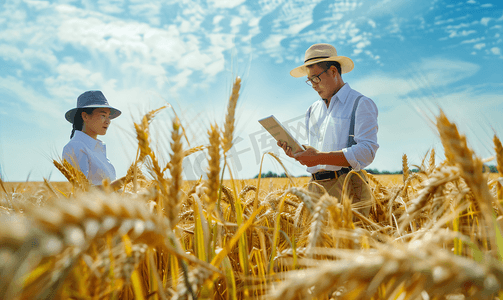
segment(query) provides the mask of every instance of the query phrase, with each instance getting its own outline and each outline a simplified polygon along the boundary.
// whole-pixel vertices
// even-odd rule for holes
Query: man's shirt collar
[[[345,83],[341,88],[331,99],[331,103],[336,100],[336,96],[343,105],[347,100],[348,97],[351,90],[351,89],[348,83]]]

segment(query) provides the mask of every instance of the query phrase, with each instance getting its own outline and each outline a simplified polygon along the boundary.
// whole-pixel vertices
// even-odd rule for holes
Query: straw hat
[[[121,111],[109,105],[107,100],[101,91],[86,91],[78,97],[77,102],[77,107],[70,110],[66,112],[65,116],[66,120],[73,124],[74,118],[76,113],[78,109],[83,108],[100,108],[102,107],[111,109],[110,118],[111,119],[118,117],[121,113]]]
[[[331,45],[327,44],[314,44],[306,50],[304,64],[294,69],[289,74],[294,77],[301,77],[307,75],[307,70],[306,66],[314,64],[325,61],[336,61],[340,63],[341,67],[341,72],[342,74],[350,72],[353,69],[354,65],[353,61],[349,58],[344,56],[338,56],[337,53],[336,48]]]

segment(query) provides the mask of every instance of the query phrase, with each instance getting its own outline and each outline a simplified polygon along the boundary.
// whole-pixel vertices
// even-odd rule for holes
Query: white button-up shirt
[[[377,134],[378,128],[377,119],[378,111],[374,102],[370,99],[364,96],[360,100],[356,111],[354,131],[354,139],[357,144],[347,148],[352,110],[355,101],[361,94],[353,89],[346,83],[331,99],[328,109],[323,100],[320,99],[311,105],[306,114],[305,120],[308,140],[308,145],[313,147],[318,150],[325,152],[342,150],[346,159],[354,170],[358,171],[369,165],[373,160],[379,146],[377,142]],[[342,166],[327,165],[316,165],[318,166],[308,167],[307,171],[311,173],[315,173],[321,170],[329,170],[336,171],[342,168]]]
[[[79,168],[88,179],[95,185],[101,185],[104,178],[108,178],[111,182],[116,179],[116,174],[115,169],[106,156],[106,144],[97,139],[94,139],[81,131],[76,130],[71,140],[64,148],[62,157],[74,166]]]

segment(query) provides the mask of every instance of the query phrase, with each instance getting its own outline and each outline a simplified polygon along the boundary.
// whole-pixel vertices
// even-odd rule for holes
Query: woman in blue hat
[[[114,189],[118,189],[121,184],[121,180],[116,180],[116,174],[115,169],[106,156],[106,145],[101,140],[97,139],[97,135],[105,135],[112,120],[120,115],[121,111],[109,105],[107,100],[101,91],[87,91],[80,95],[77,100],[77,107],[70,110],[65,114],[66,120],[73,124],[70,140],[63,150],[63,159],[65,159],[75,167],[80,169],[93,185],[101,185],[104,179],[110,180]]]

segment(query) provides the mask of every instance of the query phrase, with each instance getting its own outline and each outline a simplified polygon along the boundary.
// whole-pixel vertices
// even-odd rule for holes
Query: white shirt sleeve
[[[306,112],[305,115],[305,125],[306,135],[306,139],[304,144],[309,145],[310,145],[310,141],[309,126],[309,122],[311,111],[311,105]]]
[[[378,148],[377,137],[378,125],[377,120],[378,112],[377,107],[374,102],[364,96],[359,103],[356,111],[354,132],[356,145],[350,146],[352,147],[342,149],[343,153],[353,169],[359,171],[372,163]]]
[[[62,158],[67,160],[74,168],[79,169],[87,178],[89,171],[89,159],[88,154],[84,152],[84,147],[78,147],[78,143],[69,143],[64,147],[63,152]]]

